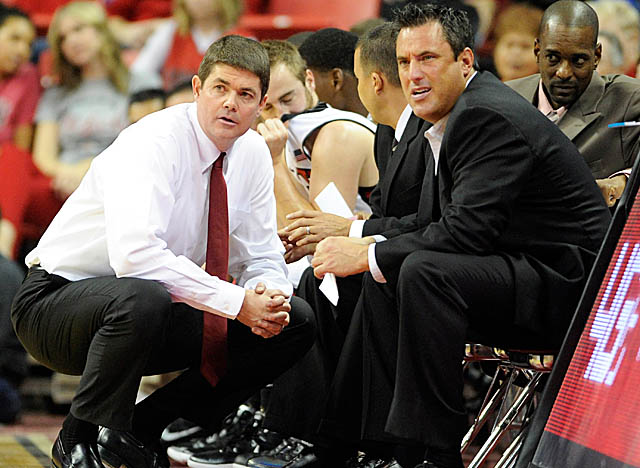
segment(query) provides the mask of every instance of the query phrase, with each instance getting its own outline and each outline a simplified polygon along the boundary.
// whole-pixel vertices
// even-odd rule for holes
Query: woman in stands
[[[0,209],[4,215],[0,222],[0,253],[10,258],[15,258],[15,246],[20,234],[23,215],[31,198],[31,192],[40,189],[48,190],[47,180],[32,183],[25,187],[25,181],[31,178],[30,175],[38,172],[34,169],[29,152],[31,147],[33,131],[33,117],[40,94],[40,86],[36,68],[29,61],[32,43],[35,37],[35,29],[29,17],[21,10],[0,5],[0,177]]]
[[[48,38],[53,58],[54,71],[60,82],[46,90],[36,112],[36,127],[33,154],[35,163],[42,172],[53,179],[53,186],[61,199],[66,198],[79,184],[90,164],[92,158],[104,150],[128,124],[127,104],[129,90],[137,86],[121,58],[119,47],[108,27],[105,11],[99,3],[90,1],[75,1],[67,4],[57,10],[49,27]]]
[[[234,34],[250,36],[249,32],[237,28],[236,24],[242,12],[242,0],[176,0],[172,19],[157,28],[153,34],[146,42],[132,66],[134,72],[149,74],[161,74],[165,90],[169,90],[186,79],[190,79],[197,72],[199,64],[209,45],[223,35]]]

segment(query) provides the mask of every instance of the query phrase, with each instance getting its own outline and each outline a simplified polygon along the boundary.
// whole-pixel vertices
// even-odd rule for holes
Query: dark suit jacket
[[[363,229],[363,236],[378,234],[393,227],[398,227],[404,224],[414,222],[422,192],[426,165],[431,155],[429,146],[423,134],[430,125],[412,113],[401,138],[394,151],[393,144],[395,133],[394,128],[383,125],[378,125],[375,138],[375,156],[379,174],[379,181],[370,198],[369,202],[373,212],[371,218],[365,222]]]
[[[559,128],[571,139],[585,159],[592,173],[595,178],[604,178],[620,170],[631,167],[640,148],[640,127],[615,128],[611,129],[607,127],[609,123],[640,120],[640,80],[620,75],[610,75],[602,76],[594,72],[591,82],[580,97],[567,111],[558,123]],[[538,103],[538,87],[540,75],[537,74],[505,83],[537,107]]]
[[[563,133],[534,107],[488,72],[479,72],[471,81],[450,113],[440,151],[438,169],[439,202],[442,215],[438,221],[432,222],[431,206],[424,196],[414,226],[395,229],[384,234],[390,239],[376,245],[376,260],[386,280],[395,281],[404,258],[415,250],[428,250],[477,256],[495,254],[503,256],[511,265],[516,281],[516,299],[515,324],[533,331],[551,332],[567,325],[610,220],[609,212],[584,160]]]

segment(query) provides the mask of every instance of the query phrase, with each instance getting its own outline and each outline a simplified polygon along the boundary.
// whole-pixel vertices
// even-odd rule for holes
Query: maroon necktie
[[[227,197],[227,189],[223,174],[223,163],[226,153],[222,152],[214,163],[211,172],[209,190],[209,206],[206,260],[206,272],[224,281],[227,279],[228,268],[229,240]],[[227,318],[208,312],[204,312],[202,353],[201,360],[201,373],[214,387],[226,371],[227,361]]]

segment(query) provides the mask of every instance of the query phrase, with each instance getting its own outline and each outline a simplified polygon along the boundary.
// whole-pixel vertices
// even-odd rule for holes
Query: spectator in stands
[[[319,99],[335,108],[361,114],[367,117],[367,111],[360,100],[357,91],[357,80],[354,75],[353,66],[353,57],[358,36],[350,32],[334,28],[325,28],[311,34],[299,47],[300,54],[314,75],[315,89]]]
[[[59,84],[46,90],[38,106],[36,114],[36,127],[33,154],[35,163],[42,172],[53,179],[53,187],[63,201],[79,184],[93,158],[109,145],[123,128],[128,125],[128,94],[142,86],[153,86],[154,82],[139,80],[130,74],[121,58],[120,49],[108,27],[105,12],[99,3],[88,1],[75,1],[67,4],[56,11],[48,32],[48,39],[52,50],[54,70],[59,76]]]
[[[4,424],[14,422],[18,416],[21,408],[21,404],[18,387],[27,372],[26,352],[16,337],[10,317],[11,304],[14,296],[19,288],[25,274],[17,264],[8,259],[0,253],[0,382],[0,424]],[[0,220],[2,220],[2,213],[0,213]]]
[[[192,102],[194,98],[193,93],[192,87],[191,80],[186,80],[177,84],[171,89],[167,91],[166,96],[166,107],[182,103]]]
[[[29,152],[31,148],[33,131],[33,117],[40,94],[40,86],[36,68],[28,61],[33,40],[35,36],[35,29],[29,18],[23,11],[0,4],[0,209],[4,210],[5,216],[0,221],[0,253],[9,258],[15,258],[16,250],[21,238],[21,230],[24,217],[32,193],[43,187],[42,181],[32,181],[28,175],[35,172]],[[44,180],[44,191],[49,193],[48,180]]]
[[[571,139],[586,161],[607,203],[611,206],[619,199],[626,184],[627,175],[640,148],[640,127],[611,129],[606,126],[613,122],[640,120],[640,81],[624,76],[613,75],[601,76],[596,71],[602,52],[602,46],[598,42],[598,18],[594,10],[586,3],[573,0],[561,0],[546,8],[534,46],[534,52],[538,60],[540,73],[507,83],[552,120]]]
[[[538,71],[536,57],[532,52],[532,47],[537,34],[543,11],[536,7],[525,4],[512,4],[498,15],[494,31],[495,43],[493,54],[494,65],[500,79],[506,81],[531,75]]]
[[[302,208],[309,208],[308,202],[314,199],[330,182],[334,182],[348,205],[354,211],[370,211],[366,202],[368,195],[378,181],[378,175],[373,154],[374,125],[359,114],[335,109],[323,103],[319,104],[314,88],[313,74],[307,69],[295,46],[285,41],[270,40],[262,42],[270,57],[271,75],[266,105],[261,115],[265,122],[257,126],[258,130],[265,138],[270,147],[276,174],[276,190],[289,184],[277,182],[291,178],[290,171],[294,173],[305,193],[303,197],[306,202],[304,206],[289,205],[289,211],[279,212],[279,219],[290,212]],[[286,130],[280,120],[285,114],[289,113]],[[278,193],[275,199],[282,200]]]
[[[200,62],[209,45],[223,35],[234,34],[250,36],[250,32],[237,28],[236,24],[242,12],[242,0],[175,0],[172,20],[158,27],[147,41],[132,65],[133,71],[145,74],[161,74],[164,88],[167,91],[186,79],[190,79],[197,71]]]
[[[588,3],[596,12],[601,30],[609,32],[617,36],[623,49],[623,68],[628,76],[635,76],[635,69],[640,57],[640,14],[636,8],[629,2],[624,0],[599,0]]]
[[[625,74],[624,63],[624,51],[618,37],[614,34],[607,31],[599,30],[598,40],[602,46],[602,52],[601,59],[597,67],[597,71],[600,75],[619,74]]]
[[[29,62],[32,43],[35,37],[35,29],[29,17],[22,11],[18,9],[4,6],[0,4],[0,143],[11,141],[22,150],[31,151],[33,131],[33,117],[40,94],[40,87],[37,71],[34,65]]]
[[[157,88],[152,88],[134,92],[129,98],[128,115],[130,123],[135,123],[143,117],[149,114],[165,108],[165,94],[164,90]]]

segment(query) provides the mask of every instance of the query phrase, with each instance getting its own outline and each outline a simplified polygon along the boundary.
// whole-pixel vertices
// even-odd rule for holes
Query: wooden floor
[[[51,466],[50,455],[52,445],[62,424],[63,416],[48,414],[44,412],[25,412],[17,424],[0,426],[0,468],[39,468]],[[497,460],[497,454],[493,454],[484,467],[491,468]],[[465,457],[465,464],[470,461],[471,455]],[[184,465],[172,464],[171,467],[184,467]]]

